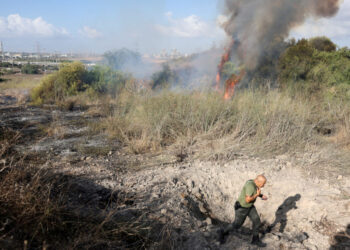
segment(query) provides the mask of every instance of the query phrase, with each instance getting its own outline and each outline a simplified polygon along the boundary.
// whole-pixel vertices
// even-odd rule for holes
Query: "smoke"
[[[141,78],[149,78],[153,72],[160,69],[160,66],[156,64],[149,61],[145,60],[139,52],[133,51],[126,48],[123,48],[118,50],[112,51],[108,51],[103,54],[102,64],[106,65],[115,70],[119,70],[127,73],[131,73],[134,77]]]
[[[200,53],[194,54],[186,58],[182,58],[168,62],[170,69],[174,75],[174,80],[176,81],[169,82],[171,86],[171,90],[187,90],[206,91],[212,88],[213,81],[213,77],[217,71],[217,64],[219,63],[221,56],[221,49],[211,48],[210,50],[204,51]]]
[[[263,53],[276,38],[287,38],[291,29],[304,23],[307,18],[312,17],[318,18],[323,17],[329,17],[333,16],[338,12],[339,6],[342,0],[225,0],[225,9],[224,14],[228,17],[228,21],[223,24],[224,31],[236,41],[240,42],[233,52],[232,58],[238,59],[240,63],[243,63],[247,69],[253,69],[257,67]]]

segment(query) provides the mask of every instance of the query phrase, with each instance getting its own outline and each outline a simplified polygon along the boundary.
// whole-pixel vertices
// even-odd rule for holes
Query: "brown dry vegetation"
[[[39,85],[43,75],[34,75],[20,74],[16,74],[14,75],[6,75],[3,77],[4,81],[0,82],[0,90],[11,89],[26,89],[30,90]]]
[[[1,161],[0,170],[0,245],[2,249],[74,249],[78,248],[95,249],[135,248],[139,249],[146,248],[151,242],[162,242],[163,235],[159,234],[164,225],[147,219],[148,210],[128,210],[126,205],[130,195],[116,191],[114,192],[98,185],[83,177],[66,175],[55,173],[47,169],[39,169],[23,156],[21,158],[14,148],[16,144],[20,142],[21,138],[19,133],[5,128],[0,128],[0,157]]]
[[[122,142],[128,151],[136,154],[150,152],[160,151],[171,146],[197,149],[197,156],[209,155],[234,148],[242,150],[247,149],[251,152],[266,154],[271,153],[276,154],[300,152],[311,148],[332,145],[338,150],[346,150],[350,142],[350,110],[345,107],[349,104],[338,99],[309,99],[301,95],[290,95],[287,91],[283,92],[276,90],[269,91],[259,90],[247,90],[238,92],[231,101],[224,101],[220,94],[199,92],[187,93],[177,93],[165,92],[158,94],[151,93],[135,94],[128,92],[122,93],[113,103],[114,107],[113,114],[103,119],[101,123],[92,125],[94,131],[105,131],[110,137],[115,138]]]

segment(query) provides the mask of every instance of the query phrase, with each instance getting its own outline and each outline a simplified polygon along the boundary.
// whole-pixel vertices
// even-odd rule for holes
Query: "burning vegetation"
[[[233,95],[234,93],[234,89],[237,84],[241,81],[245,74],[245,71],[243,70],[242,69],[240,73],[238,76],[234,74],[233,74],[226,80],[225,87],[224,99],[226,100],[230,99]]]
[[[220,90],[220,84],[222,80],[222,73],[225,63],[231,61],[237,66],[243,68],[238,75],[234,73],[225,80],[224,95],[225,100],[233,96],[234,88],[245,76],[245,69],[250,73],[247,75],[254,75],[266,61],[266,51],[274,49],[274,41],[278,38],[283,40],[287,38],[291,29],[303,23],[307,17],[330,17],[336,14],[339,8],[340,0],[324,0],[320,1],[312,0],[301,1],[275,0],[262,1],[256,0],[247,1],[237,0],[225,0],[225,14],[229,20],[222,25],[224,29],[231,40],[224,53],[219,64],[216,79],[216,90]],[[253,10],[259,10],[258,12]]]

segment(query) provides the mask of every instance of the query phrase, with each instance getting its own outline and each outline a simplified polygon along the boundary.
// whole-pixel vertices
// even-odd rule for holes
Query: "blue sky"
[[[107,50],[125,47],[136,49],[142,53],[152,53],[176,48],[185,53],[190,53],[210,48],[213,44],[220,45],[225,41],[225,34],[217,23],[220,12],[218,0],[171,0],[94,0],[74,0],[69,1],[65,0],[20,0],[0,0],[0,39],[4,44],[5,50],[16,51],[36,51],[36,44],[40,44],[41,51],[80,52],[87,52],[102,53]],[[324,20],[309,20],[306,24],[292,32],[292,36],[299,37],[314,35],[328,35],[342,46],[350,45],[350,0],[345,0],[341,11],[335,18]]]

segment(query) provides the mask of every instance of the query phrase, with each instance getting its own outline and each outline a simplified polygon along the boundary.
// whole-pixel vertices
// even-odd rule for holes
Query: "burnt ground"
[[[254,177],[257,173],[264,172],[271,181],[266,187],[266,193],[270,198],[268,204],[258,200],[256,205],[266,229],[270,226],[270,230],[262,232],[264,240],[268,245],[268,249],[326,249],[332,246],[335,249],[346,249],[349,245],[346,235],[346,222],[350,222],[350,182],[346,175],[340,177],[336,174],[332,180],[321,179],[287,157],[261,159],[240,155],[228,162],[203,162],[180,157],[176,154],[167,151],[161,154],[131,155],[124,152],[122,146],[118,141],[108,139],[106,135],[93,133],[89,128],[89,123],[98,122],[100,118],[78,107],[71,111],[61,110],[54,106],[48,106],[41,108],[31,106],[26,103],[19,105],[15,97],[2,95],[0,103],[0,127],[18,131],[21,135],[20,141],[15,148],[17,154],[23,156],[28,163],[42,169],[49,169],[54,175],[63,176],[71,188],[70,205],[80,214],[97,218],[108,210],[116,209],[115,222],[122,220],[133,222],[141,218],[149,222],[148,236],[151,240],[146,245],[136,244],[138,239],[132,238],[123,243],[125,248],[138,248],[161,249],[168,248],[191,249],[257,249],[250,243],[250,225],[248,220],[241,230],[223,237],[222,232],[234,219],[233,204],[245,180]],[[117,249],[122,246],[104,243],[100,247],[106,249]],[[122,202],[117,205],[118,195],[123,197]],[[302,197],[297,201],[289,201],[298,195]],[[288,187],[282,181],[288,176]],[[341,238],[338,243],[335,234]]]

